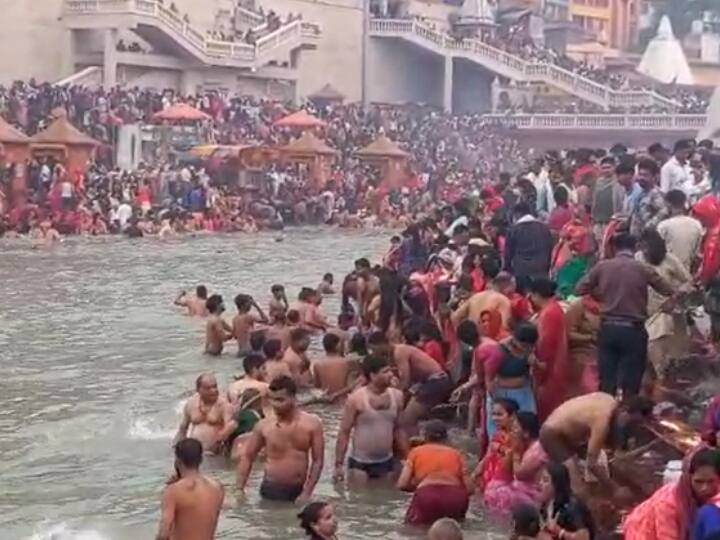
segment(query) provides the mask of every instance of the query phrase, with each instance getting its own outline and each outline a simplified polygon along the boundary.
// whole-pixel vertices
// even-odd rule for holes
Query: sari
[[[499,341],[509,336],[509,332],[504,328],[501,313],[496,309],[491,310],[483,310],[480,315],[481,326],[479,329],[482,336],[489,338],[495,341]]]
[[[535,377],[537,392],[538,417],[542,422],[552,413],[554,409],[564,401],[568,390],[568,339],[564,313],[562,308],[556,298],[551,298],[540,311],[537,323],[539,337],[535,349],[537,360],[545,365],[542,371],[536,370]]]
[[[523,504],[538,507],[542,504],[542,491],[539,481],[540,474],[550,459],[543,449],[541,443],[536,440],[530,444],[523,454],[517,471],[514,472],[514,476],[511,481],[497,480],[491,480],[485,488],[484,497],[484,504],[489,508],[504,513],[510,513],[514,507]],[[518,471],[522,471],[524,480],[517,479]]]
[[[512,438],[509,432],[504,430],[497,430],[490,440],[489,448],[485,456],[482,461],[480,473],[477,480],[477,484],[480,491],[484,493],[493,481],[506,483],[512,480],[511,472],[506,465],[506,459],[512,452]]]

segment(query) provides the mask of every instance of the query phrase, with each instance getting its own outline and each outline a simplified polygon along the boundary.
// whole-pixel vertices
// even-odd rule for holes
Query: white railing
[[[209,64],[214,60],[232,61],[251,63],[267,55],[277,47],[296,41],[313,40],[319,37],[320,31],[319,26],[299,20],[293,21],[264,36],[254,45],[245,43],[212,39],[186,21],[181,14],[168,8],[158,0],[65,0],[64,7],[66,15],[97,15],[101,14],[124,15],[138,15],[151,17],[162,23],[162,27],[187,47],[194,50]]]
[[[555,130],[577,129],[582,130],[665,130],[698,130],[705,127],[707,117],[703,114],[629,114],[625,115],[619,114],[489,114],[482,117],[487,121],[494,122],[520,129]]]
[[[497,73],[515,80],[528,81],[538,81],[552,84],[570,93],[607,107],[614,106],[620,107],[643,106],[661,106],[673,110],[677,105],[675,101],[652,91],[641,90],[633,91],[616,90],[553,64],[527,61],[518,56],[509,53],[476,39],[468,39],[458,40],[443,32],[435,30],[414,19],[401,20],[385,19],[373,19],[370,24],[371,32],[382,35],[410,34],[432,43],[445,51],[469,55],[475,58],[480,58],[482,63]]]
[[[265,17],[253,11],[238,5],[236,8],[236,21],[255,30],[266,24]]]

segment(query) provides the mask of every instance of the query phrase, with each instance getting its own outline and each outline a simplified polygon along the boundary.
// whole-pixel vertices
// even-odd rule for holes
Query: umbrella
[[[159,112],[154,114],[153,117],[156,120],[179,121],[196,121],[209,120],[211,117],[205,113],[185,103],[177,103],[179,104],[172,105]]]
[[[273,124],[277,127],[296,127],[305,128],[324,127],[326,123],[303,110],[300,110],[282,118]]]
[[[409,154],[400,149],[398,146],[384,135],[380,135],[376,140],[366,147],[356,152],[356,156],[367,158],[407,158]]]

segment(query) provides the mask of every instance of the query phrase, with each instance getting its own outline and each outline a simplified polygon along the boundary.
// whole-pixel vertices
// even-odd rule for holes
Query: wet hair
[[[444,517],[435,521],[430,528],[430,530],[438,534],[442,540],[463,540],[463,533],[460,524],[455,519]]]
[[[702,467],[711,467],[715,470],[716,474],[720,474],[720,451],[714,448],[702,448],[693,454],[688,467],[689,474],[693,474]]]
[[[256,369],[260,369],[265,362],[265,357],[257,353],[250,353],[245,356],[243,360],[243,368],[246,374],[248,374],[252,371]]]
[[[324,350],[328,354],[337,354],[341,343],[340,337],[336,334],[332,333],[326,333],[324,336],[322,341]]]
[[[407,322],[403,327],[402,334],[404,339],[407,344],[412,345],[416,345],[420,341],[421,337],[421,322],[416,319],[414,319]]]
[[[650,265],[657,266],[661,264],[666,257],[667,253],[667,248],[665,242],[658,232],[654,228],[649,228],[644,230],[641,236],[641,241],[644,247],[644,255]]]
[[[519,410],[519,406],[516,400],[508,398],[498,397],[493,400],[493,405],[498,405],[504,409],[506,413],[512,416],[517,414]]]
[[[647,158],[639,159],[637,166],[638,170],[644,170],[648,172],[653,176],[657,175],[659,171],[659,167],[657,162],[655,160]]]
[[[532,279],[529,286],[529,292],[536,294],[545,299],[548,299],[555,295],[557,284],[551,279],[543,277]]]
[[[262,351],[266,340],[266,335],[264,330],[257,330],[250,333],[249,343],[252,350],[258,352]]]
[[[674,208],[679,209],[685,209],[687,197],[683,191],[677,189],[673,189],[666,194],[665,199],[668,205]]]
[[[376,374],[389,365],[389,364],[385,356],[381,355],[374,354],[370,354],[363,359],[361,365],[364,376],[369,379],[371,374]]]
[[[369,260],[366,258],[360,258],[354,261],[354,266],[358,268],[364,269],[368,269],[368,271],[371,267]]]
[[[196,296],[201,299],[207,299],[208,292],[206,286],[202,285],[200,285],[196,287]]]
[[[274,293],[284,291],[284,286],[280,284],[275,284],[271,286],[271,293]]]
[[[309,337],[308,331],[303,328],[294,328],[290,333],[290,343],[296,343],[300,341],[304,340]]]
[[[611,243],[615,250],[619,251],[624,250],[634,251],[636,247],[636,238],[632,235],[628,233],[624,232],[620,232],[612,236]]]
[[[287,322],[292,325],[298,324],[300,321],[300,313],[298,310],[292,309],[287,312],[286,317]]]
[[[541,527],[541,522],[540,515],[536,507],[528,504],[520,504],[512,508],[513,533],[518,536],[525,536],[534,538],[540,533]]]
[[[290,376],[284,375],[280,375],[271,380],[269,387],[269,391],[276,392],[281,391],[285,391],[289,396],[294,397],[297,393],[297,386],[294,380]]]
[[[534,440],[538,439],[541,425],[537,414],[527,411],[518,411],[516,415],[518,423],[522,431],[528,434],[529,437]]]
[[[447,428],[444,422],[440,420],[435,419],[427,422],[424,428],[424,435],[427,442],[442,442],[448,440],[448,435]]]
[[[234,302],[239,312],[245,312],[249,311],[252,306],[252,299],[249,295],[243,294],[239,294],[235,296]]]
[[[298,294],[298,299],[299,301],[304,302],[310,301],[313,296],[315,296],[316,292],[313,288],[303,287]]]
[[[538,332],[536,327],[534,324],[526,322],[521,322],[514,327],[512,334],[514,339],[521,343],[533,345],[538,341]]]
[[[199,469],[201,462],[202,464],[203,452],[202,444],[197,439],[191,438],[185,438],[177,443],[174,448],[176,459],[185,467],[189,469]]]
[[[278,339],[274,338],[266,341],[263,346],[263,353],[267,359],[272,359],[276,358],[278,354],[282,349],[282,342]]]
[[[478,345],[480,338],[476,323],[470,320],[464,320],[458,325],[457,332],[457,338],[466,345],[474,347]]]
[[[349,324],[351,324],[354,320],[354,313],[345,311],[342,311],[338,316],[337,321],[338,319],[338,325]]]
[[[333,282],[334,281],[334,277],[332,273],[325,273],[323,276],[323,281],[329,282]]]
[[[620,403],[621,408],[630,414],[638,414],[645,418],[649,417],[653,411],[653,402],[650,400],[641,396],[629,396]]]
[[[300,526],[308,536],[313,537],[315,536],[312,526],[318,522],[322,510],[330,504],[322,501],[308,503],[297,516],[300,521]]]
[[[366,339],[364,335],[358,332],[352,335],[349,342],[349,352],[355,353],[359,355],[364,356],[368,354],[367,343]]]
[[[206,307],[209,312],[213,314],[216,313],[220,306],[223,302],[222,296],[218,294],[212,294],[206,301]]]

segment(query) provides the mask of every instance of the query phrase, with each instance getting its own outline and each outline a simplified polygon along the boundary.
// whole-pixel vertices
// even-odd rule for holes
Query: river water
[[[366,256],[377,260],[387,246],[388,232],[308,229],[286,231],[283,242],[276,242],[277,233],[185,237],[162,242],[156,239],[72,238],[47,250],[31,250],[25,241],[0,241],[0,416],[0,537],[9,540],[143,540],[155,537],[160,489],[172,466],[171,439],[176,429],[182,404],[199,372],[215,371],[222,386],[243,369],[232,351],[215,360],[202,355],[203,322],[189,318],[171,304],[178,291],[204,282],[211,292],[223,293],[231,317],[234,294],[248,291],[266,306],[271,283],[284,283],[291,299],[302,286],[317,286],[323,273],[331,271],[339,280],[357,257]],[[334,486],[330,481],[339,409],[331,407],[314,409],[325,421],[327,453],[326,466],[315,496],[335,502],[341,523],[340,538],[349,540],[418,538],[422,535],[401,525],[409,496],[386,488],[354,493]],[[228,489],[217,537],[278,540],[301,537],[295,517],[297,508],[262,504],[256,494],[262,466],[255,466],[245,502],[238,503],[232,490],[234,475],[220,459],[207,459],[203,471],[223,482]],[[492,527],[474,506],[466,527],[472,539],[486,536],[481,532]],[[326,313],[335,316],[339,307],[338,298],[328,298],[322,306]]]

